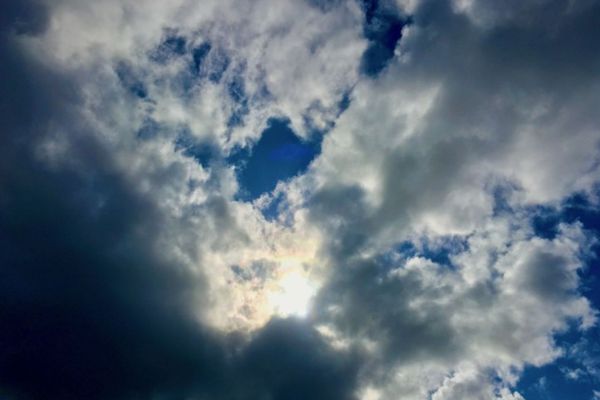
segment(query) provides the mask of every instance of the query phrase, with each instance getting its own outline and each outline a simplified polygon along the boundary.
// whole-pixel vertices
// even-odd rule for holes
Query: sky
[[[567,400],[600,400],[600,0],[189,0],[5,0],[0,3],[0,400]]]

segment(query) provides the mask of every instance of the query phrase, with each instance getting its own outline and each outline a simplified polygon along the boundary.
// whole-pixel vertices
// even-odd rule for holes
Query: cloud
[[[7,2],[0,7],[0,261],[0,326],[0,376],[0,394],[12,399],[47,398],[131,399],[138,398],[246,399],[482,399],[523,400],[516,387],[524,368],[548,365],[563,356],[578,358],[589,375],[597,368],[585,339],[571,346],[556,339],[565,332],[578,337],[596,326],[597,313],[583,289],[585,273],[595,251],[595,233],[585,223],[557,218],[547,232],[535,222],[541,210],[562,211],[575,194],[597,208],[599,63],[596,47],[600,8],[595,2],[540,1],[510,2],[503,9],[488,1],[257,1],[162,2],[113,0],[97,3],[62,0]],[[296,147],[255,165],[253,179],[244,179],[235,154],[259,161],[273,118],[290,122],[282,129]],[[280,303],[300,298],[303,316],[295,316]],[[303,162],[289,174],[282,163],[293,152]],[[297,143],[316,143],[322,138],[320,149],[301,155]],[[263,188],[251,183],[275,175]],[[252,191],[252,202],[239,194]]]
[[[471,371],[463,372],[462,371],[449,378],[445,379],[443,384],[432,396],[432,400],[443,399],[451,400],[456,399],[472,398],[476,399],[505,400],[523,400],[523,397],[517,393],[512,393],[505,388],[498,390],[494,390],[488,386],[488,378],[484,376],[478,376]]]
[[[451,257],[451,265],[441,265],[421,257],[388,256],[366,260],[346,261],[335,267],[337,272],[321,293],[319,322],[329,327],[338,339],[363,350],[371,358],[370,379],[382,380],[390,385],[389,396],[401,389],[405,398],[423,398],[428,391],[438,393],[436,398],[453,398],[464,390],[475,390],[488,393],[485,398],[493,398],[496,387],[490,382],[493,374],[510,374],[512,368],[520,369],[525,365],[544,365],[562,354],[552,339],[552,333],[566,331],[568,321],[576,321],[585,327],[595,323],[595,315],[586,299],[577,294],[579,261],[577,255],[584,243],[577,227],[563,227],[562,233],[552,241],[522,235],[524,227],[511,231],[502,227],[508,221],[497,221],[485,231],[477,232],[468,239],[468,249]],[[508,235],[490,240],[489,236],[503,231]],[[463,374],[480,377],[459,379]],[[454,378],[447,377],[447,373],[456,374]],[[380,382],[379,387],[387,387]]]
[[[2,185],[2,284],[1,318],[4,329],[0,335],[2,358],[2,390],[21,398],[116,397],[147,390],[148,386],[165,387],[196,377],[215,376],[208,364],[218,366],[220,358],[218,342],[189,319],[182,299],[191,291],[202,292],[202,280],[189,280],[190,272],[171,254],[161,255],[159,233],[164,220],[154,205],[135,192],[128,181],[116,171],[110,156],[86,130],[92,129],[74,112],[81,97],[68,78],[35,62],[17,50],[3,45],[3,81],[18,98],[2,98],[11,108],[3,108]],[[74,157],[60,165],[47,166],[35,148],[57,129],[68,139],[68,153]]]
[[[96,62],[104,65],[122,57],[147,91],[147,99],[153,102],[147,116],[161,122],[189,124],[195,136],[213,138],[227,151],[250,140],[255,141],[271,117],[289,117],[293,129],[302,136],[309,136],[312,129],[325,130],[338,113],[343,96],[358,80],[357,64],[366,45],[360,30],[362,14],[358,6],[351,2],[339,2],[329,13],[307,2],[282,2],[275,5],[267,0],[244,6],[235,2],[206,2],[201,9],[188,0],[162,5],[113,1],[98,5],[84,6],[67,1],[56,6],[54,12],[55,28],[44,41],[48,55],[63,62],[75,56],[87,64]],[[85,28],[86,34],[71,38],[72,32]],[[179,52],[173,52],[168,43],[179,45]]]
[[[211,244],[208,225],[199,236],[191,212],[181,208],[190,199],[178,192],[191,176],[202,176],[202,171],[189,172],[193,162],[164,146],[140,146],[137,161],[124,138],[116,143],[103,136],[104,124],[86,116],[86,92],[75,84],[80,77],[41,62],[17,46],[18,38],[12,33],[2,36],[2,82],[0,202],[1,249],[0,320],[4,328],[0,334],[0,392],[10,398],[69,398],[112,399],[146,397],[244,398],[254,390],[274,398],[290,398],[300,389],[317,399],[329,395],[339,398],[352,398],[353,363],[324,343],[310,327],[290,321],[273,322],[250,337],[233,340],[197,318],[198,310],[205,310],[210,302],[206,274],[198,243]],[[213,195],[201,206],[207,217],[201,221],[211,225],[218,235],[245,241],[233,218],[230,204]],[[290,372],[285,379],[275,380],[253,371],[273,368],[273,374],[283,367]],[[301,355],[315,351],[318,355],[302,360]],[[303,380],[310,378],[314,385],[303,388]],[[124,155],[130,163],[125,171],[122,162]]]
[[[587,328],[596,320],[588,300],[578,295],[580,260],[587,246],[577,226],[563,228],[563,233],[551,241],[535,237],[526,217],[529,204],[555,204],[573,192],[593,193],[597,178],[598,130],[587,99],[598,96],[596,77],[589,68],[599,61],[593,50],[591,27],[597,23],[598,10],[583,12],[568,11],[558,1],[552,13],[533,16],[545,22],[560,17],[560,25],[538,23],[528,27],[503,19],[494,26],[481,26],[480,21],[470,21],[449,4],[422,1],[396,51],[397,57],[376,81],[362,81],[355,87],[350,105],[324,140],[321,153],[308,175],[296,183],[309,194],[306,201],[312,221],[328,234],[323,249],[335,273],[321,293],[322,322],[338,334],[337,341],[353,343],[375,357],[374,365],[389,363],[398,366],[370,379],[392,382],[385,398],[399,392],[408,398],[425,398],[428,392],[447,399],[471,387],[488,393],[485,398],[495,398],[511,388],[496,387],[491,378],[479,378],[468,384],[450,376],[466,373],[482,377],[490,371],[501,375],[501,381],[510,385],[512,369],[549,363],[562,353],[551,337],[574,319]],[[388,266],[385,261],[396,246],[424,237],[442,237],[456,235],[466,237],[469,249],[451,258],[451,265],[441,265],[415,256]],[[499,219],[497,190],[509,186],[508,211]],[[580,36],[576,50],[563,41]],[[537,307],[558,307],[545,312]]]
[[[240,362],[240,376],[237,382],[242,384],[236,390],[238,398],[309,399],[353,399],[355,388],[354,383],[358,365],[351,355],[341,357],[331,350],[318,332],[298,321],[275,319],[269,323],[245,350]]]
[[[334,130],[324,139],[322,155],[314,165],[315,179],[324,191],[343,185],[363,190],[368,207],[359,215],[368,219],[362,226],[365,236],[383,235],[388,228],[396,238],[403,233],[397,230],[426,229],[443,234],[467,232],[493,212],[493,199],[485,189],[506,181],[517,186],[523,203],[556,202],[572,192],[589,190],[597,178],[597,129],[590,106],[599,92],[592,66],[599,62],[592,48],[592,27],[596,22],[595,12],[568,14],[560,25],[561,33],[551,32],[546,24],[535,34],[518,26],[489,31],[472,24],[442,5],[424,4],[397,50],[401,55],[379,80],[361,82],[355,89],[350,107],[339,119]],[[566,43],[567,37],[581,37],[576,49]]]

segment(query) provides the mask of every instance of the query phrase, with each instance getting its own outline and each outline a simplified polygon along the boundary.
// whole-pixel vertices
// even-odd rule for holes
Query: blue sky
[[[578,332],[576,327],[572,327],[567,332],[557,335],[556,339],[566,353],[554,363],[539,368],[529,367],[525,371],[518,386],[527,399],[587,399],[594,398],[594,391],[597,391],[597,370],[600,359],[600,330],[595,327],[584,333]],[[540,235],[555,235],[555,225],[563,221],[571,222],[578,221],[583,224],[584,228],[597,235],[600,228],[600,211],[584,197],[576,195],[566,200],[558,210],[542,210],[535,215],[534,219],[537,223]],[[596,310],[600,305],[600,273],[598,269],[600,253],[600,249],[596,243],[587,257],[587,267],[582,273],[582,279],[585,283],[582,289]],[[589,370],[590,364],[595,369]]]
[[[600,124],[596,104],[600,104],[599,1],[551,0],[497,2],[490,0],[219,0],[192,1],[112,0],[97,2],[71,0],[7,0],[0,5],[0,396],[1,400],[261,399],[282,400],[600,400]]]
[[[299,138],[290,128],[288,121],[278,120],[270,120],[257,143],[235,151],[229,157],[228,162],[234,164],[238,170],[238,180],[240,184],[240,198],[247,200],[253,200],[263,194],[274,190],[278,182],[287,180],[304,172],[310,163],[320,151],[320,138],[318,134],[308,140]]]

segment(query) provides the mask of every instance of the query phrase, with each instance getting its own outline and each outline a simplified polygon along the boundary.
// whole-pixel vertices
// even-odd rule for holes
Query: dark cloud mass
[[[168,223],[152,201],[136,192],[131,183],[116,171],[112,158],[87,130],[93,129],[77,118],[77,110],[82,100],[75,84],[68,77],[31,59],[18,48],[12,35],[1,37],[1,74],[0,219],[0,333],[0,393],[10,399],[133,399],[227,398],[304,399],[351,398],[354,372],[349,361],[339,357],[320,339],[312,328],[293,321],[273,321],[237,354],[239,344],[195,322],[187,298],[190,292],[203,293],[203,281],[192,280],[189,272],[177,260],[164,256],[160,249],[160,232]],[[66,163],[50,167],[39,158],[39,145],[52,134],[68,136],[70,158]],[[17,28],[37,23],[38,13],[25,4],[3,6],[5,12],[31,10],[18,15]]]
[[[185,273],[159,254],[156,242],[161,220],[152,204],[131,190],[128,182],[114,171],[110,158],[77,121],[70,118],[80,99],[76,90],[67,78],[28,59],[4,38],[2,73],[3,79],[1,200],[0,222],[2,279],[0,285],[0,317],[3,328],[0,334],[0,379],[3,390],[20,398],[116,398],[140,395],[191,385],[195,380],[211,377],[211,382],[217,382],[223,360],[219,342],[189,320],[182,302],[186,292],[193,289],[186,281]],[[36,159],[35,148],[49,133],[52,124],[61,124],[68,132],[70,143],[77,158],[67,165],[50,169]]]
[[[600,400],[598,345],[598,208],[600,169],[600,122],[596,110],[600,95],[600,2],[566,1],[409,0],[208,1],[201,6],[190,0],[167,2],[116,0],[101,2],[10,0],[0,3],[0,399],[180,400],[525,400],[565,398]]]

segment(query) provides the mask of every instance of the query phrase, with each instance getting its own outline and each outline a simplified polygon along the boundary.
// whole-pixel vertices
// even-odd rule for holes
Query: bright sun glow
[[[306,276],[298,272],[289,272],[280,279],[274,292],[269,295],[269,302],[274,309],[275,313],[281,316],[297,316],[302,317],[306,316],[309,310],[310,303],[316,292],[316,288]]]

